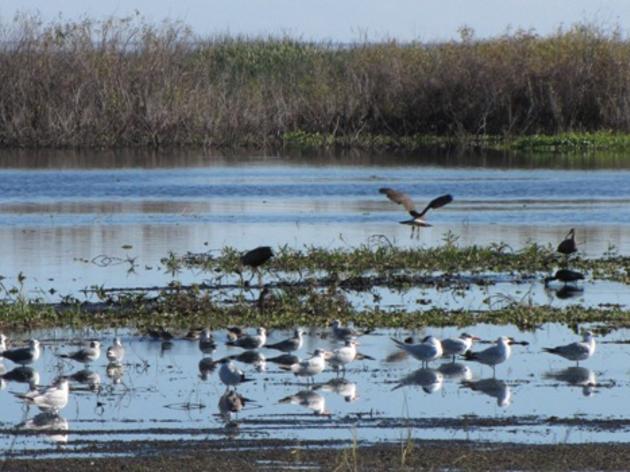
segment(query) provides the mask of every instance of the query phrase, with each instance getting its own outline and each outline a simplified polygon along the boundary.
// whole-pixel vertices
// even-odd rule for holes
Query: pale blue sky
[[[252,35],[287,34],[307,40],[329,40],[346,42],[359,39],[366,35],[373,40],[388,37],[405,41],[415,39],[431,41],[456,37],[458,28],[463,25],[472,26],[478,38],[502,34],[508,28],[534,28],[539,34],[547,34],[559,26],[588,21],[607,27],[618,25],[627,33],[630,29],[630,0],[443,0],[437,1],[409,0],[132,0],[96,1],[91,0],[0,0],[0,17],[5,21],[12,18],[17,11],[38,11],[46,21],[60,15],[67,20],[85,16],[96,18],[131,15],[136,10],[153,23],[165,18],[181,20],[192,27],[195,32],[204,36],[219,33]]]

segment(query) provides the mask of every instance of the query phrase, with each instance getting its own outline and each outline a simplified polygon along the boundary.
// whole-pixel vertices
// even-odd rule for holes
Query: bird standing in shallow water
[[[572,282],[576,282],[584,279],[584,275],[582,273],[568,269],[558,269],[553,276],[546,277],[544,280],[546,287],[552,280],[558,280],[565,284]]]
[[[577,246],[575,240],[575,230],[572,228],[566,235],[564,240],[560,242],[557,248],[557,252],[565,256],[565,262],[569,262],[568,261],[569,256],[577,251]]]
[[[544,351],[561,356],[568,360],[575,361],[578,366],[580,361],[586,360],[594,354],[596,347],[594,336],[591,331],[587,331],[583,334],[582,341],[572,343],[551,348],[543,348]]]
[[[40,356],[40,342],[34,339],[30,339],[28,347],[17,348],[1,351],[0,356],[12,361],[13,363],[24,366],[24,365],[31,364],[37,360]]]
[[[428,363],[442,356],[443,351],[441,343],[438,339],[432,336],[427,336],[418,344],[410,344],[402,342],[393,338],[392,339],[397,345],[400,348],[405,351],[417,360],[421,361],[423,366],[428,367]]]
[[[290,338],[284,340],[273,344],[268,344],[265,346],[266,348],[279,350],[286,353],[293,352],[298,350],[302,347],[303,343],[303,335],[304,333],[302,329],[299,328],[294,331],[294,336]]]
[[[88,364],[96,360],[100,357],[100,341],[91,341],[88,347],[79,349],[79,350],[70,353],[64,354],[60,354],[59,357],[63,358],[67,358],[81,363]]]
[[[443,356],[452,356],[452,362],[455,362],[456,355],[463,355],[472,348],[473,341],[481,339],[467,333],[463,333],[457,338],[450,338],[442,340],[441,342],[443,350]]]
[[[496,374],[495,369],[496,365],[505,362],[511,356],[510,338],[503,336],[497,339],[496,344],[482,351],[475,352],[467,351],[466,356],[466,360],[473,360],[492,367],[493,371],[493,376]]]
[[[258,268],[265,263],[274,256],[272,249],[268,246],[260,246],[256,248],[247,252],[240,257],[240,261],[242,265],[249,267],[258,275],[259,282],[259,286],[263,287],[262,286],[262,276]]]
[[[266,331],[264,327],[258,327],[256,335],[243,335],[239,337],[232,341],[228,341],[225,345],[240,347],[246,349],[257,349],[262,347],[265,345],[267,337],[266,336]]]
[[[412,219],[410,220],[401,221],[400,224],[410,225],[412,228],[411,236],[413,237],[415,230],[424,227],[428,227],[432,226],[422,217],[431,209],[436,209],[445,206],[453,201],[452,195],[446,194],[438,197],[430,201],[424,209],[420,212],[417,211],[415,205],[410,197],[406,194],[390,188],[380,188],[379,193],[386,195],[388,199],[398,204],[402,204],[412,217]],[[417,234],[419,238],[419,230]]]
[[[112,346],[108,347],[106,352],[106,356],[109,362],[115,364],[121,364],[124,357],[125,351],[124,347],[122,345],[120,338],[116,337],[113,342]]]

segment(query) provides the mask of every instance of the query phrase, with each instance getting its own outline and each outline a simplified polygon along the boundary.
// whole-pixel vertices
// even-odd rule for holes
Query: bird
[[[273,344],[268,344],[265,346],[266,348],[279,350],[287,353],[297,351],[302,347],[303,343],[303,335],[304,333],[302,329],[298,328],[299,329],[295,329],[294,334],[292,337]]]
[[[344,346],[333,350],[332,352],[328,351],[326,353],[325,358],[333,369],[338,372],[341,370],[345,373],[347,363],[348,364],[357,358],[357,348],[358,342],[354,339],[350,338],[345,340],[345,344]]]
[[[211,332],[208,328],[204,328],[199,338],[198,345],[200,351],[205,354],[209,354],[213,352],[216,348],[216,344]]]
[[[312,357],[295,364],[288,366],[280,364],[279,366],[281,369],[290,371],[294,373],[294,375],[310,378],[312,380],[314,376],[322,372],[326,366],[326,362],[325,358],[326,354],[326,350],[318,348],[314,352]]]
[[[420,386],[426,393],[430,394],[440,390],[442,388],[444,380],[444,375],[436,369],[422,367],[402,378],[394,388],[392,388],[392,391],[396,390],[404,386],[413,385]]]
[[[309,389],[300,391],[293,395],[288,396],[280,400],[279,403],[287,403],[305,407],[313,411],[315,415],[331,415],[325,408],[325,397],[314,391]]]
[[[568,256],[576,252],[577,252],[577,246],[575,240],[575,230],[572,228],[566,235],[564,240],[560,242],[557,248],[557,252],[564,255],[568,258]]]
[[[246,378],[245,374],[229,359],[225,358],[220,361],[221,367],[219,370],[219,377],[222,382],[226,385],[226,389],[232,386],[236,387],[241,383],[252,381],[253,379]]]
[[[431,209],[436,209],[445,206],[453,201],[452,195],[446,194],[433,199],[427,205],[421,213],[417,211],[411,198],[406,194],[390,188],[380,188],[379,193],[386,195],[388,199],[395,203],[402,204],[412,217],[410,220],[401,221],[400,224],[412,225],[412,237],[415,230],[421,227],[428,227],[432,226],[422,217]]]
[[[0,352],[0,356],[5,358],[19,365],[24,365],[31,364],[39,359],[40,355],[40,343],[35,339],[30,339],[27,347],[16,348],[7,350]]]
[[[558,355],[570,361],[575,361],[579,366],[579,362],[589,359],[594,354],[596,347],[594,336],[591,331],[585,331],[582,336],[582,341],[575,342],[551,348],[543,348],[544,351],[550,353]]]
[[[237,413],[242,410],[247,402],[253,402],[253,401],[241,395],[234,390],[228,389],[219,399],[218,405],[221,416],[225,418],[226,420],[230,420],[232,413]]]
[[[337,339],[342,340],[349,338],[356,338],[364,334],[369,333],[365,331],[361,332],[357,331],[351,327],[343,327],[340,320],[336,319],[329,324],[332,329],[333,336]]]
[[[510,339],[505,336],[500,336],[497,340],[495,345],[487,348],[487,349],[477,352],[467,351],[465,357],[466,360],[473,360],[492,367],[494,376],[496,365],[504,362],[509,358],[511,354]]]
[[[228,341],[226,344],[229,346],[233,346],[240,347],[246,349],[257,349],[262,347],[265,345],[267,337],[266,336],[266,331],[264,327],[258,327],[256,335],[243,335],[233,340]]]
[[[566,285],[568,283],[572,282],[576,282],[584,279],[584,275],[582,273],[568,269],[558,269],[553,276],[545,277],[544,282],[546,288],[550,282],[554,280],[558,280]]]
[[[405,351],[417,360],[421,361],[424,366],[428,366],[428,363],[442,356],[443,351],[441,343],[438,339],[432,336],[428,336],[423,339],[421,343],[415,344],[410,344],[402,342],[394,338],[391,338],[396,344],[400,348]]]
[[[0,352],[2,352],[6,350],[7,349],[7,345],[6,343],[8,338],[7,337],[7,336],[1,333],[0,334]]]
[[[262,276],[258,268],[274,256],[272,249],[268,246],[260,246],[247,252],[240,257],[240,261],[243,266],[250,267],[258,277],[259,286],[262,286]]]
[[[463,333],[457,338],[450,338],[442,340],[441,343],[443,351],[443,357],[452,356],[452,362],[455,362],[456,355],[464,355],[467,351],[471,349],[472,345],[475,340],[480,340],[480,338],[471,335],[467,333]]]
[[[64,358],[70,359],[81,363],[88,364],[94,361],[100,357],[100,341],[90,341],[88,346],[69,353],[60,354],[59,357]]]
[[[121,364],[124,357],[125,351],[124,347],[122,345],[120,338],[117,337],[113,339],[113,344],[108,348],[106,352],[106,356],[109,362],[115,364]]]
[[[473,391],[480,392],[496,399],[498,407],[506,407],[510,405],[511,401],[511,389],[504,381],[493,378],[488,378],[475,381],[463,381],[461,385],[465,388],[469,388]]]
[[[274,256],[272,248],[268,246],[260,246],[248,251],[240,257],[241,264],[252,268],[256,269],[265,263]]]
[[[17,392],[15,395],[26,402],[26,403],[36,405],[40,410],[45,411],[57,412],[64,408],[68,403],[69,385],[68,379],[64,377],[59,378],[50,386],[41,390],[35,389],[23,394]]]

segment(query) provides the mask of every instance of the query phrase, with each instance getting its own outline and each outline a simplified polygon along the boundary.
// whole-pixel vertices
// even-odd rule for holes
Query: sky
[[[630,30],[630,0],[442,0],[436,1],[414,0],[156,0],[0,0],[0,21],[5,22],[11,20],[17,12],[38,12],[45,21],[60,17],[69,20],[85,17],[98,19],[133,15],[137,11],[150,22],[157,23],[164,19],[181,20],[192,28],[195,33],[204,36],[223,34],[254,36],[287,35],[305,40],[348,42],[366,39],[372,40],[393,39],[404,41],[437,41],[458,37],[458,29],[463,26],[472,27],[477,38],[487,38],[518,29],[532,29],[543,35],[551,33],[561,26],[566,27],[578,22],[594,23],[605,28],[619,26],[627,34]]]

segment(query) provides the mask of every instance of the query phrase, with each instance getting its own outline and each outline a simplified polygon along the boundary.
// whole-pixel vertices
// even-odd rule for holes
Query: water
[[[488,340],[507,334],[530,345],[513,347],[513,357],[497,367],[495,379],[489,367],[463,361],[451,364],[446,360],[434,362],[430,369],[420,370],[420,363],[410,357],[395,361],[387,358],[399,351],[389,337],[421,336],[429,332],[440,337],[456,336],[462,330],[429,328],[416,334],[400,330],[380,330],[361,337],[359,351],[375,359],[350,363],[342,391],[336,393],[328,382],[338,379],[330,370],[317,376],[314,388],[268,361],[263,372],[248,363],[237,363],[253,381],[240,385],[237,391],[253,401],[228,424],[218,413],[218,400],[225,390],[215,370],[202,380],[197,362],[210,354],[201,353],[196,341],[175,340],[167,350],[161,343],[123,329],[115,333],[121,337],[127,353],[121,373],[109,371],[104,355],[87,368],[92,372],[84,384],[72,380],[69,404],[59,413],[54,434],[13,434],[39,413],[34,406],[27,410],[12,392],[26,392],[28,385],[7,381],[0,392],[0,448],[5,455],[43,453],[83,453],[87,447],[106,450],[108,443],[141,440],[185,439],[190,440],[233,438],[240,440],[260,439],[351,440],[354,435],[360,442],[397,441],[404,437],[440,439],[466,439],[533,443],[630,441],[630,418],[625,407],[630,390],[627,365],[630,348],[615,341],[628,341],[629,330],[620,330],[599,339],[596,354],[577,369],[573,363],[541,351],[543,347],[575,341],[576,335],[565,327],[549,323],[534,332],[521,332],[513,326],[476,325],[463,328]],[[73,331],[60,329],[27,333],[44,341],[45,350],[34,366],[43,385],[58,375],[73,375],[85,368],[76,362],[60,359],[57,354],[75,350],[80,339],[97,339],[109,346],[113,331]],[[323,331],[309,328],[304,347],[297,354],[305,356],[319,346],[330,350],[340,345]],[[215,332],[219,347],[210,355],[214,360],[243,351],[223,345],[224,331]],[[300,392],[312,402],[311,407],[279,401]],[[269,342],[290,336],[290,331],[274,331]],[[472,390],[469,386],[493,386],[492,394]],[[262,348],[259,352],[268,359],[280,352]],[[403,378],[414,377],[416,383],[405,384]],[[5,361],[7,370],[14,367]]]
[[[349,247],[367,243],[372,235],[383,235],[396,245],[416,247],[439,245],[449,230],[459,237],[458,244],[485,244],[502,241],[517,249],[530,242],[556,245],[570,227],[576,227],[582,255],[599,256],[613,245],[621,254],[630,254],[630,160],[613,157],[599,161],[577,157],[540,158],[505,156],[366,155],[334,156],[207,156],[203,152],[143,153],[33,153],[4,151],[0,173],[0,240],[4,255],[1,270],[6,287],[17,286],[18,273],[26,274],[25,293],[53,302],[93,285],[129,287],[163,285],[172,280],[159,263],[167,253],[203,252],[229,245],[242,249],[263,245]],[[412,241],[408,227],[396,223],[407,217],[401,207],[386,200],[377,190],[385,185],[409,192],[420,205],[439,194],[449,192],[455,196],[454,203],[428,215],[434,227],[425,229]],[[100,255],[135,260],[135,273],[128,273],[128,263],[99,267],[90,261]],[[198,281],[200,275],[193,272],[178,276],[184,283]]]
[[[448,155],[210,156],[200,152],[146,153],[0,152],[0,243],[4,249],[1,270],[4,288],[19,287],[23,294],[53,303],[66,295],[83,296],[81,291],[93,285],[109,287],[145,287],[165,285],[175,278],[185,284],[203,281],[211,275],[188,270],[172,277],[159,261],[168,253],[215,251],[228,244],[242,250],[261,245],[355,247],[380,234],[400,247],[438,246],[450,230],[462,245],[504,242],[517,249],[531,242],[556,245],[571,227],[575,227],[581,255],[600,256],[614,245],[619,254],[630,255],[630,159],[614,156],[599,160],[582,156]],[[579,369],[565,370],[573,364],[541,352],[541,348],[574,341],[576,335],[564,326],[548,324],[533,332],[519,332],[515,326],[473,326],[462,328],[491,340],[504,333],[531,344],[516,348],[512,360],[498,367],[495,382],[490,369],[473,363],[460,366],[459,376],[452,377],[441,362],[420,373],[418,361],[387,362],[396,350],[389,337],[405,338],[410,332],[381,330],[361,338],[360,350],[376,360],[355,362],[349,370],[343,395],[322,386],[303,394],[326,415],[283,400],[308,388],[269,362],[264,373],[247,364],[241,366],[254,380],[238,389],[252,401],[229,426],[218,414],[218,401],[224,390],[215,372],[201,379],[197,364],[203,356],[194,341],[175,340],[170,347],[128,331],[56,330],[15,334],[19,337],[34,336],[45,341],[44,355],[34,366],[43,385],[58,375],[76,373],[84,368],[54,355],[74,349],[80,339],[99,339],[107,345],[116,333],[128,348],[121,378],[101,359],[82,373],[88,384],[74,382],[69,405],[56,417],[38,416],[34,407],[27,411],[13,393],[27,391],[28,385],[5,381],[0,392],[0,444],[5,455],[122,453],[111,446],[137,440],[271,439],[397,441],[407,437],[536,443],[630,440],[625,404],[628,394],[627,345],[615,343],[630,338],[624,328],[599,339],[598,353]],[[565,307],[575,304],[594,307],[612,303],[628,308],[630,297],[626,284],[588,279],[574,297],[566,299],[543,287],[541,273],[530,279],[471,286],[464,290],[418,287],[402,292],[380,287],[367,294],[347,293],[354,306],[418,309],[434,306],[483,310],[515,301]],[[417,239],[410,239],[409,228],[397,223],[407,215],[377,192],[383,185],[409,192],[420,205],[441,193],[453,193],[454,203],[428,215],[434,227],[424,229]],[[301,356],[320,346],[332,349],[338,345],[311,328]],[[55,428],[54,434],[26,434],[22,425]],[[425,331],[446,338],[462,330],[429,328]],[[213,359],[240,352],[221,343]],[[471,390],[470,386],[494,386],[494,396]],[[413,378],[425,384],[396,386],[415,372]],[[328,371],[316,379],[320,385],[336,378]],[[272,332],[272,341],[288,336],[290,332]],[[20,286],[20,271],[28,277]],[[267,358],[275,353],[262,349]]]

